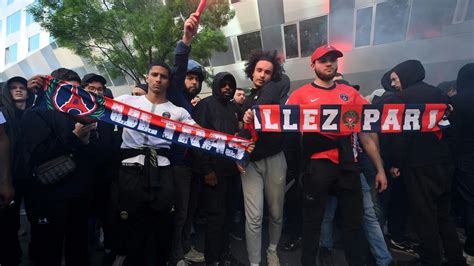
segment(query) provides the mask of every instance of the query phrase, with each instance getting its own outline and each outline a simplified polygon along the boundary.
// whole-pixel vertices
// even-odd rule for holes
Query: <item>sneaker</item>
[[[205,258],[203,253],[199,252],[192,247],[191,248],[188,253],[185,254],[184,257],[187,262],[191,262],[200,263],[205,262]]]
[[[234,225],[232,229],[229,233],[229,236],[238,241],[242,241],[245,237],[245,233],[243,227],[243,226],[238,225]]]
[[[267,249],[267,265],[270,266],[280,266],[279,258],[276,250],[273,250]]]
[[[390,249],[395,252],[400,252],[405,253],[412,256],[419,257],[419,256],[416,251],[417,244],[413,242],[409,241],[407,241],[397,242],[392,239],[391,239],[389,245],[390,243]]]
[[[185,260],[181,260],[177,262],[176,265],[177,266],[188,266],[188,264]]]
[[[232,253],[228,252],[228,253],[223,254],[220,263],[217,265],[230,266],[245,266],[245,264],[241,262],[232,255]]]
[[[319,265],[322,266],[333,266],[334,264],[333,258],[332,256],[332,252],[329,248],[325,247],[320,247],[319,252],[318,261],[319,259]]]
[[[294,251],[301,247],[302,241],[302,237],[291,236],[291,238],[282,246],[283,250],[288,251]]]
[[[463,250],[463,255],[466,259],[466,264],[469,266],[474,266],[474,256],[471,256],[466,253]]]

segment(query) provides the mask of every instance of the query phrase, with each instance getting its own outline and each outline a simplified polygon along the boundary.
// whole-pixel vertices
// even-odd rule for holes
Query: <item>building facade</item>
[[[314,79],[314,74],[310,67],[309,57],[315,48],[323,44],[331,44],[344,52],[344,57],[340,59],[339,70],[350,83],[360,85],[362,94],[366,94],[381,87],[380,82],[383,73],[395,65],[407,59],[418,59],[425,65],[427,74],[426,81],[435,85],[443,81],[455,79],[458,69],[466,63],[474,62],[474,0],[229,0],[237,15],[222,29],[226,37],[228,48],[227,52],[213,54],[209,61],[209,71],[215,73],[222,71],[229,71],[236,77],[239,87],[248,87],[252,84],[244,75],[245,60],[250,52],[257,49],[276,50],[285,60],[285,69],[292,82],[292,90]],[[0,0],[0,81],[15,75],[29,77],[38,73],[46,74],[59,67],[65,67],[73,69],[81,75],[91,72],[99,72],[96,67],[66,49],[58,47],[51,36],[40,28],[26,10],[33,0]],[[114,87],[114,95],[128,93],[133,82],[125,77],[113,79],[106,73],[102,73],[107,80],[108,86]],[[210,94],[210,88],[204,88],[203,96]]]

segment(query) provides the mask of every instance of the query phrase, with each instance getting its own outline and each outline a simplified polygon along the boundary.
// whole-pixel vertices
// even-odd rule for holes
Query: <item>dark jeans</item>
[[[389,185],[387,193],[388,194],[387,205],[387,225],[388,231],[392,239],[397,242],[401,242],[406,239],[408,224],[408,217],[409,209],[413,206],[409,206],[407,200],[407,193],[405,185],[403,180],[405,179],[404,173],[400,176],[395,178],[391,177],[388,172],[387,178],[388,176]]]
[[[457,209],[463,219],[464,227],[467,238],[464,246],[464,250],[468,255],[474,256],[474,154],[470,154],[468,155],[463,155],[458,158],[456,167],[455,188],[457,199],[456,203],[458,204]]]
[[[76,265],[81,266],[90,265],[88,258],[88,218],[89,208],[88,201],[82,198],[73,198],[75,199],[49,200],[45,201],[41,204],[34,204],[33,208],[26,211],[30,211],[29,218],[31,222],[31,242],[33,249],[33,259],[38,266],[61,266],[63,247],[65,248],[66,266]]]
[[[300,185],[298,162],[293,160],[289,160],[287,156],[287,171],[286,182],[287,186],[293,182],[292,186],[288,190],[285,194],[285,203],[284,208],[285,222],[285,230],[289,232],[292,236],[297,237],[301,237],[302,233],[302,214],[301,209],[302,189]]]
[[[10,206],[0,210],[0,234],[1,238],[0,243],[0,265],[9,266],[16,266],[20,264],[21,260],[21,249],[18,237],[18,231],[20,227],[19,204],[20,202],[15,199],[16,203]]]
[[[175,263],[184,258],[184,254],[189,251],[191,244],[190,236],[194,214],[197,207],[198,176],[192,172],[192,168],[184,165],[177,165],[173,167],[175,187],[175,203],[174,226],[172,252],[172,261]]]
[[[360,178],[358,171],[349,172],[340,170],[339,166],[328,160],[322,159],[317,160],[311,160],[302,181],[303,189],[303,198],[302,202],[303,218],[303,235],[302,258],[302,265],[306,266],[310,266],[316,265],[316,256],[319,245],[320,233],[321,225],[325,210],[328,193],[333,192],[337,197],[343,220],[343,235],[346,259],[349,265],[365,265],[366,257],[368,246],[362,230],[362,222],[363,208]]]
[[[419,252],[422,263],[429,265],[441,265],[442,259],[439,238],[441,238],[443,248],[449,265],[465,265],[465,261],[462,255],[462,248],[456,232],[454,223],[450,215],[451,209],[451,191],[454,172],[454,166],[450,164],[438,164],[420,167],[411,167],[404,169],[405,173],[405,180],[408,196],[408,200],[412,208],[415,230],[416,230],[420,240],[420,247]]]
[[[233,204],[232,202],[233,198],[231,186],[236,182],[232,180],[241,176],[217,176],[217,185],[213,186],[206,185],[205,183],[203,188],[204,206],[202,207],[206,210],[207,221],[205,237],[205,252],[206,264],[218,262],[223,254],[229,251],[229,226],[232,221],[232,214],[231,212]]]

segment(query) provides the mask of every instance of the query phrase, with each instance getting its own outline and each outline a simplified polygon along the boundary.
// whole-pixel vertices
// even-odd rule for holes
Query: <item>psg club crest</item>
[[[95,112],[98,108],[96,98],[93,94],[69,84],[60,84],[56,86],[52,101],[56,110],[66,113],[77,115],[90,115]]]
[[[342,120],[344,125],[351,129],[351,130],[355,128],[360,119],[359,114],[355,111],[350,110],[350,111],[345,112],[342,116]]]
[[[343,93],[340,94],[340,99],[344,101],[348,101],[349,100],[349,96],[347,94]]]

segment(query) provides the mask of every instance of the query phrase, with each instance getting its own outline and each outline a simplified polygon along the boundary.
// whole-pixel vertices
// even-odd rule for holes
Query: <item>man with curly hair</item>
[[[248,255],[251,266],[259,265],[261,257],[261,246],[262,224],[265,198],[268,205],[269,215],[269,234],[270,242],[267,251],[267,263],[272,266],[280,264],[276,249],[281,235],[287,164],[283,151],[283,134],[275,133],[259,133],[255,148],[250,157],[250,162],[241,176],[243,189],[246,218],[246,238]],[[253,116],[251,109],[252,105],[265,104],[280,104],[280,87],[279,83],[283,69],[276,53],[258,51],[251,54],[245,68],[246,75],[252,82],[253,87],[249,96],[244,102],[243,109],[246,113],[243,121],[251,124]]]

